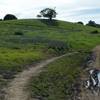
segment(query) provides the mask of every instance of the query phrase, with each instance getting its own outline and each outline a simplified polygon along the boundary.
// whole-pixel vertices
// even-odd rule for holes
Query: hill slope
[[[26,20],[8,21],[1,21],[0,24],[0,57],[1,55],[0,62],[0,69],[4,70],[8,69],[21,71],[20,70],[24,68],[21,66],[24,66],[33,62],[35,62],[46,57],[48,54],[52,55],[65,53],[68,49],[73,50],[88,50],[92,48],[96,45],[100,43],[100,34],[91,34],[92,31],[97,30],[100,32],[100,29],[93,28],[88,26],[79,25],[79,24],[72,23],[61,21],[55,21],[51,23],[46,20],[32,20],[28,19],[30,20]],[[45,55],[44,53],[45,51]]]
[[[93,31],[98,30],[100,33],[100,29],[87,26],[84,26],[79,24],[66,22],[62,21],[58,21],[56,20],[52,22],[50,22],[47,20],[40,20],[32,19],[28,19],[26,20],[22,20],[4,21],[0,21],[0,77],[0,89],[2,86],[2,84],[6,83],[6,79],[12,79],[15,74],[20,71],[28,67],[30,67],[26,65],[34,64],[40,61],[45,59],[50,58],[53,56],[61,55],[64,54],[68,52],[76,51],[85,52],[89,52],[91,49],[92,48],[100,43],[100,34],[91,34]],[[80,52],[79,57],[81,54]],[[81,59],[84,59],[84,55],[83,58]]]

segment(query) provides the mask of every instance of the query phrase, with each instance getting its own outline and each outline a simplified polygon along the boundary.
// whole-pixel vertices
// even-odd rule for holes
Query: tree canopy
[[[17,20],[17,17],[16,16],[11,14],[7,14],[6,16],[5,14],[4,20]]]
[[[51,21],[53,17],[54,18],[55,18],[57,14],[55,10],[56,9],[46,8],[40,11],[41,16],[49,18]]]
[[[98,24],[94,21],[90,20],[86,25],[94,27],[96,27],[100,28],[100,24]]]

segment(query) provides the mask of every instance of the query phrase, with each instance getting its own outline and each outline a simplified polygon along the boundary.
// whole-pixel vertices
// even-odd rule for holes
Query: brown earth
[[[86,80],[88,76],[87,70],[94,68],[99,69],[100,71],[100,46],[98,46],[93,49],[90,61],[87,62],[88,64],[87,68],[88,66],[88,68],[84,70],[84,72],[82,74],[82,80]],[[93,93],[93,91],[89,90],[82,86],[81,88],[82,92],[81,90],[81,96],[80,100],[100,100],[100,93],[99,92],[97,93]],[[89,62],[90,63],[88,63],[88,62]]]

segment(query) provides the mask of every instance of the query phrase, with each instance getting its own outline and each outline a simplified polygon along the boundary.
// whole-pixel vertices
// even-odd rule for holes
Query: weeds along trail
[[[6,90],[7,95],[6,93],[5,98],[5,100],[29,100],[28,97],[29,97],[29,93],[26,91],[25,90],[26,86],[29,81],[29,79],[33,76],[37,75],[38,73],[42,71],[41,68],[42,68],[48,64],[52,62],[65,56],[73,55],[74,54],[78,52],[72,52],[74,53],[69,53],[61,56],[52,58],[48,60],[44,61],[40,63],[35,66],[34,66],[27,70],[25,70],[17,75],[16,74],[16,78],[11,82]]]

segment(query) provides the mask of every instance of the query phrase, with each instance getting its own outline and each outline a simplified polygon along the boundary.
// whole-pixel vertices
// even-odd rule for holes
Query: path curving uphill
[[[16,78],[11,82],[6,90],[7,95],[6,93],[5,98],[5,100],[29,100],[28,97],[29,97],[29,93],[26,91],[25,90],[26,87],[25,87],[29,81],[29,79],[33,76],[38,74],[41,70],[41,68],[42,68],[48,64],[52,62],[65,56],[73,55],[74,54],[78,52],[72,52],[74,53],[69,53],[61,56],[52,58],[48,60],[44,61],[40,63],[35,66],[32,67],[27,70],[25,70],[17,75],[16,74]]]

